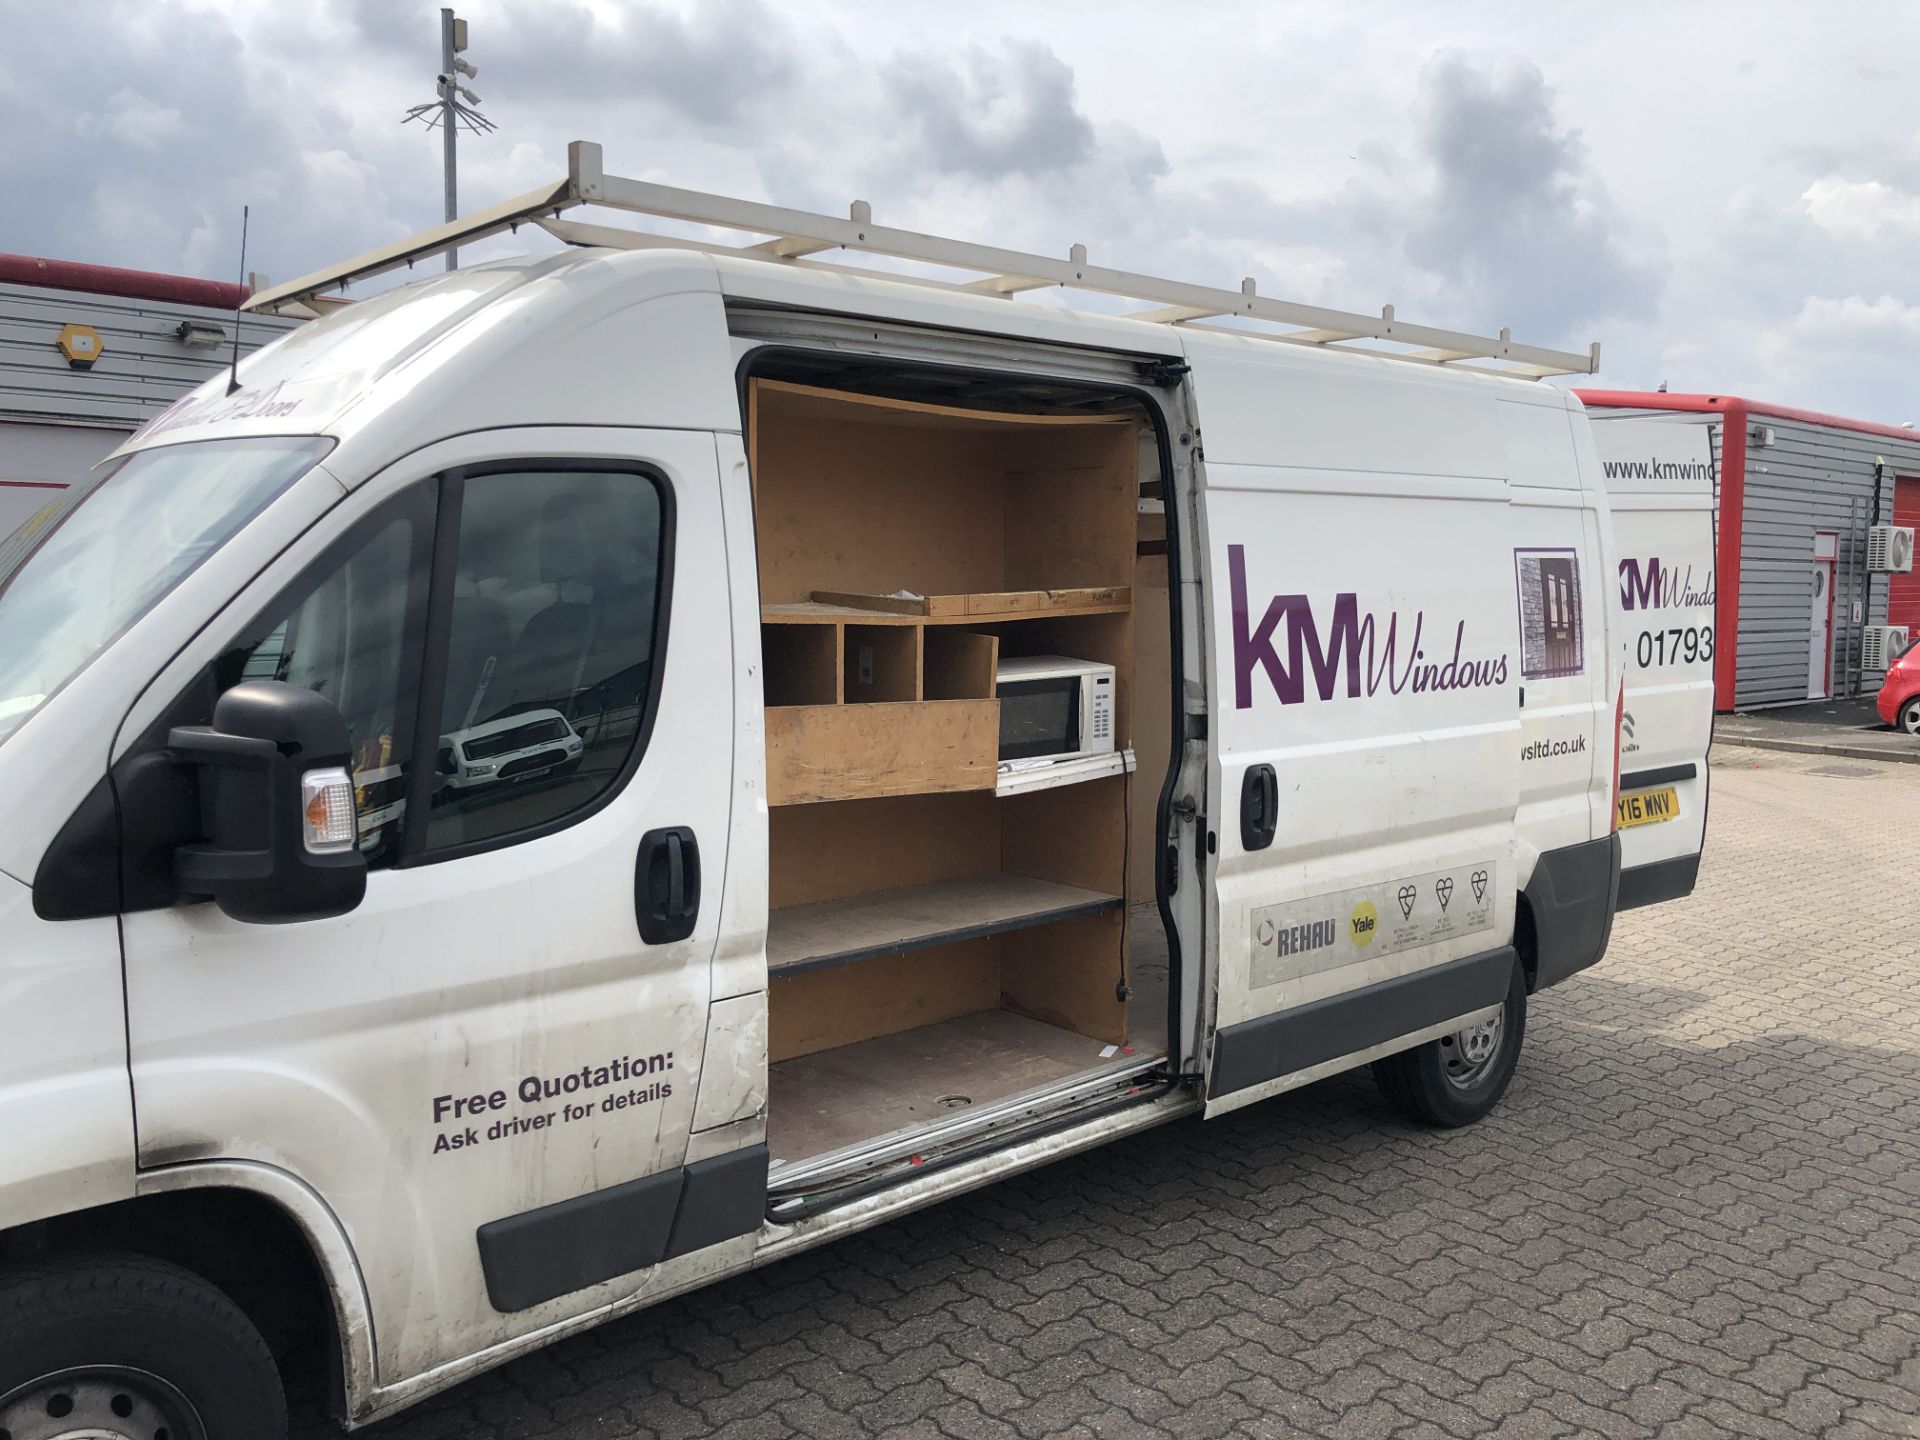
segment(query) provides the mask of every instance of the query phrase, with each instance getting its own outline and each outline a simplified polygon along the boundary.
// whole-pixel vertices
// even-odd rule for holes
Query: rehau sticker
[[[1491,929],[1495,923],[1497,890],[1491,880],[1496,871],[1490,861],[1470,863],[1252,910],[1250,986],[1257,989],[1338,969],[1350,964]]]

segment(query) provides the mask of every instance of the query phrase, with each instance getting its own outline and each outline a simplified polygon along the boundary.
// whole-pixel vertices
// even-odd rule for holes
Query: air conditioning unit
[[[1869,571],[1910,573],[1914,567],[1915,543],[1915,527],[1876,525],[1869,528],[1866,566]]]
[[[1909,626],[1881,625],[1863,626],[1863,670],[1886,671],[1907,646],[1910,639]]]

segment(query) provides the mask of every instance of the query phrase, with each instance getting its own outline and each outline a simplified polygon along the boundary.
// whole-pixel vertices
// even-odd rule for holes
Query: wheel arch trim
[[[377,1385],[373,1319],[370,1302],[352,1243],[337,1217],[316,1192],[287,1171],[255,1162],[219,1160],[183,1163],[139,1172],[135,1182],[135,1197],[198,1190],[238,1190],[257,1195],[278,1207],[293,1223],[305,1241],[327,1288],[338,1346],[344,1419],[362,1420],[373,1410]]]

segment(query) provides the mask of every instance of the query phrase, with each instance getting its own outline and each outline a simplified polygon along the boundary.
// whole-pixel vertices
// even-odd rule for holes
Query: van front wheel
[[[256,1329],[226,1296],[185,1269],[136,1256],[98,1256],[36,1263],[0,1273],[0,1434],[19,1440],[72,1436],[183,1440],[275,1440],[286,1435],[287,1421],[281,1382],[273,1358]]]
[[[1527,998],[1521,966],[1513,966],[1506,1000],[1493,1017],[1415,1048],[1374,1062],[1372,1069],[1376,1083],[1386,1100],[1416,1123],[1452,1128],[1473,1124],[1492,1110],[1506,1090],[1516,1067],[1525,1032]]]

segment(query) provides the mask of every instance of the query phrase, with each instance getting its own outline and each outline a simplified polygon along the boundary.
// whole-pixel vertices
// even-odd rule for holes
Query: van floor
[[[776,1167],[910,1129],[1115,1063],[1122,1055],[1102,1056],[1107,1043],[1006,1010],[993,1010],[780,1062],[769,1069],[768,1142]],[[1168,968],[1166,939],[1156,908],[1143,905],[1132,910],[1128,1059],[1151,1060],[1165,1051]]]

